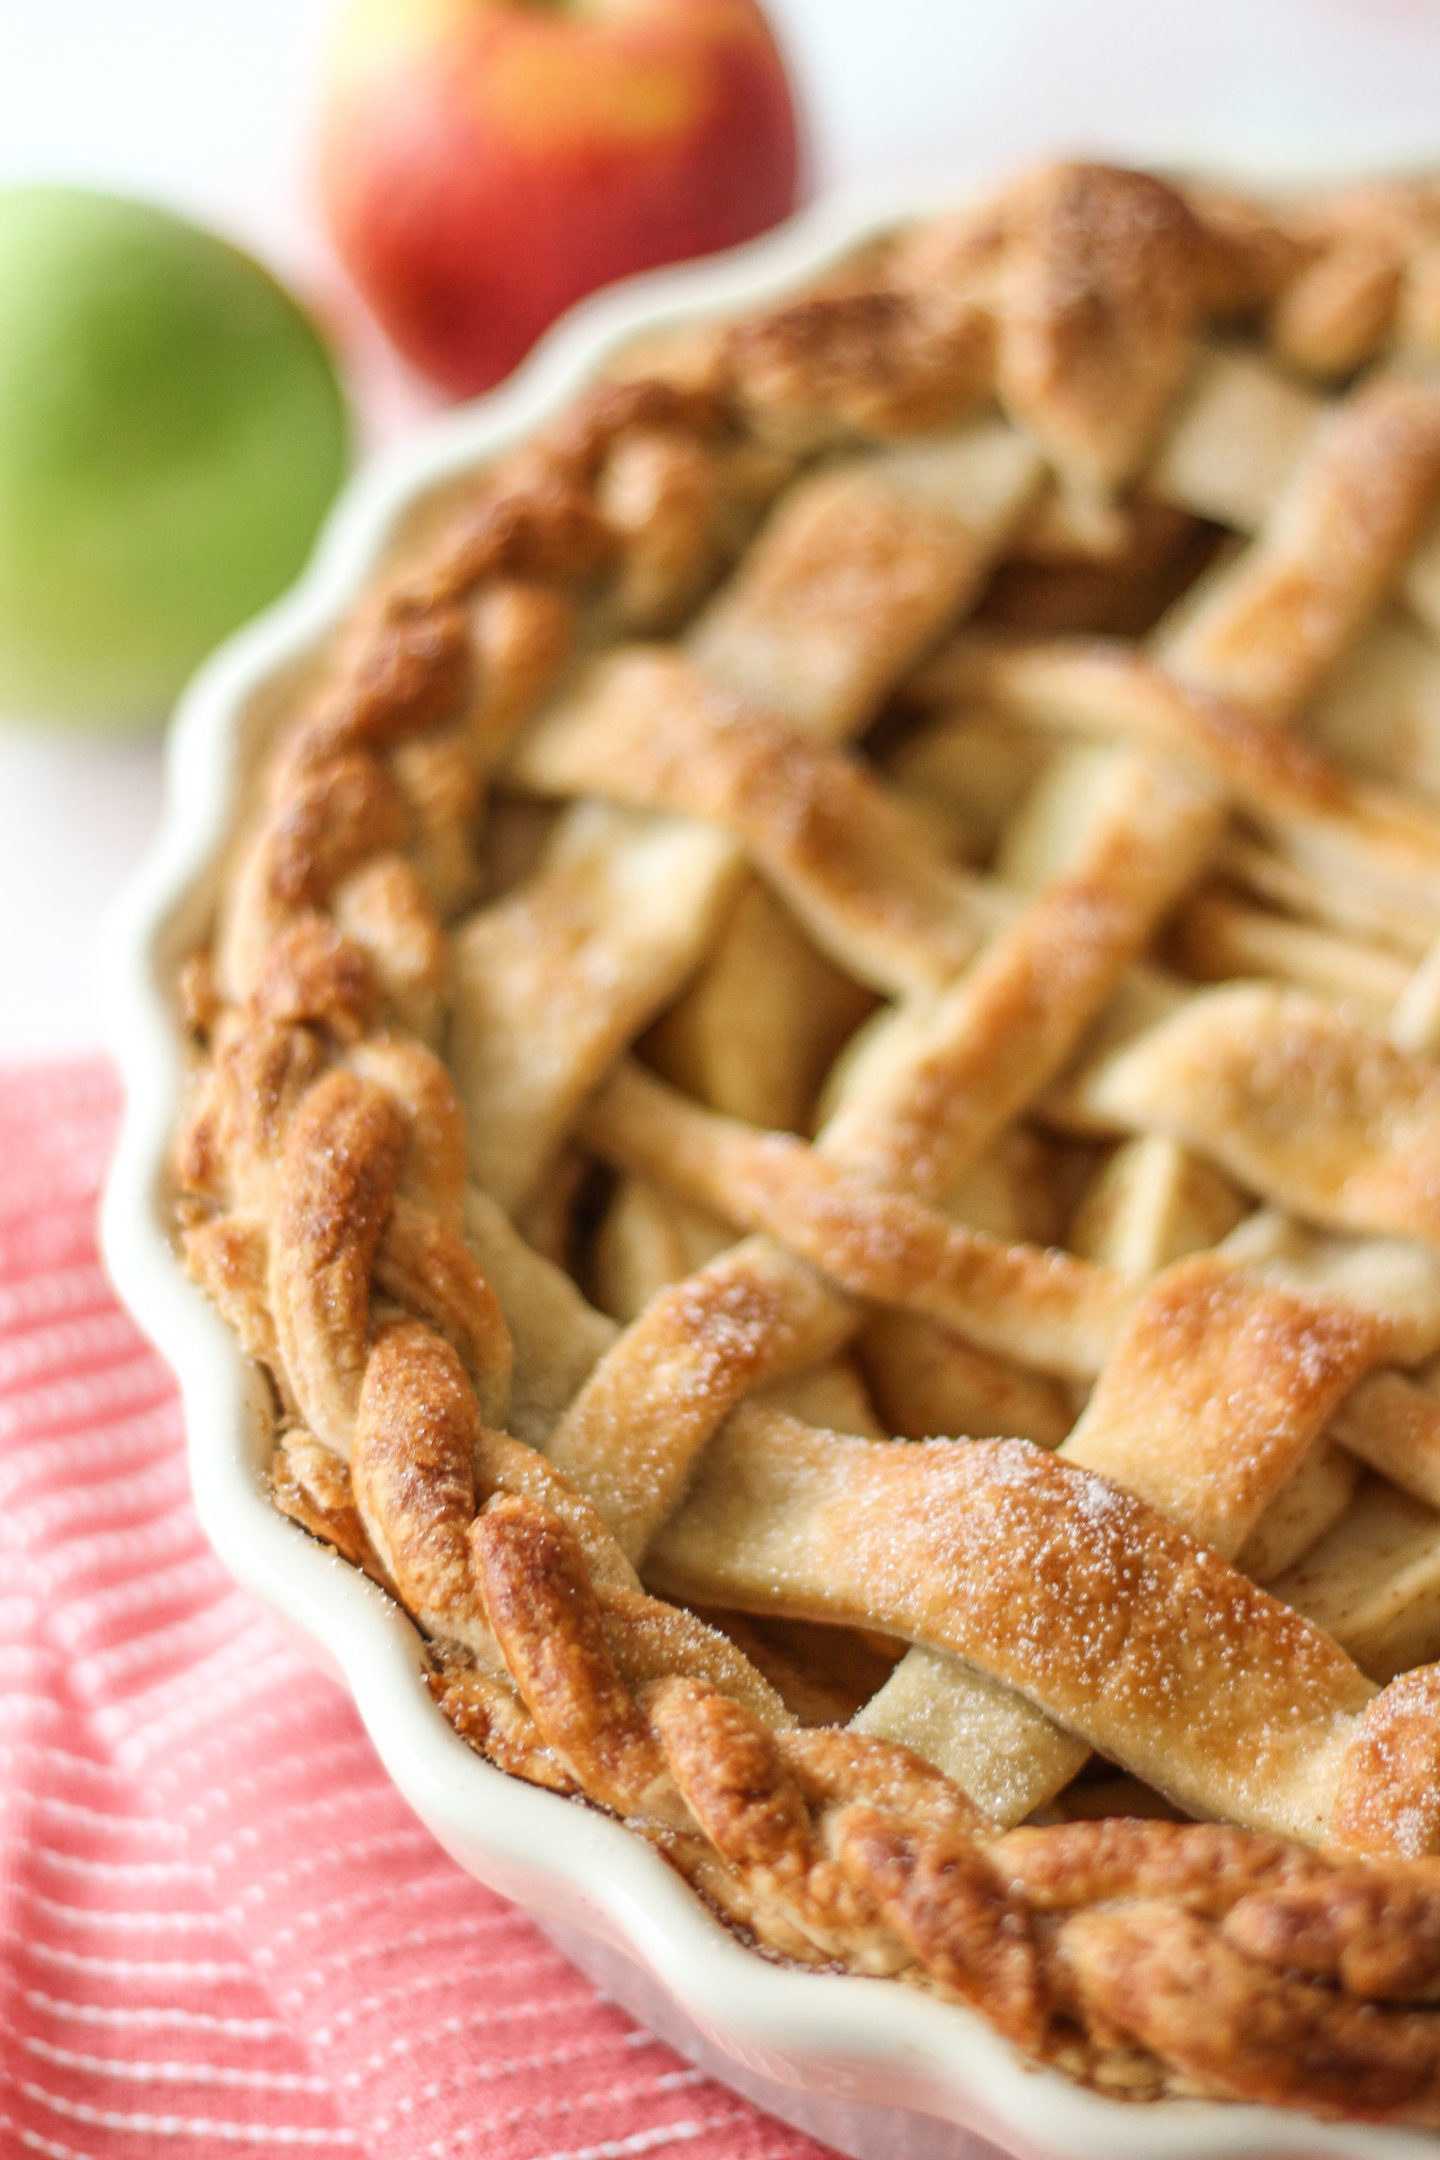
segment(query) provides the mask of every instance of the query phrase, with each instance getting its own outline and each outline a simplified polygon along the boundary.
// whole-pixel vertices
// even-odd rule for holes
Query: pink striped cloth
[[[92,1224],[117,1104],[106,1068],[86,1063],[0,1077],[0,1556],[0,2152],[92,2160],[268,2155],[290,2148],[397,2159],[474,2154],[478,2160],[599,2160],[682,2151],[692,2160],[823,2160],[821,2149],[691,2068],[605,2000],[517,1912],[461,1874],[393,1792],[346,1698],[300,1659],[209,1553],[190,1504],[176,1397],[166,1369],[118,1308],[97,1263]]]

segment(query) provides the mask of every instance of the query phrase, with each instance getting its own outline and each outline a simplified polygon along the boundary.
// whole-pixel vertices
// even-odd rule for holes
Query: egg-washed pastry
[[[1036,171],[983,204],[888,233],[764,311],[650,335],[525,445],[421,505],[354,614],[286,689],[206,945],[179,985],[195,1061],[176,1161],[184,1257],[274,1386],[276,1504],[400,1599],[427,1641],[436,1712],[503,1771],[609,1810],[654,1844],[740,1936],[793,1963],[889,1976],[979,2009],[1026,2056],[1128,2099],[1197,2094],[1440,2126],[1440,1002],[1440,187],[1407,182],[1266,203],[1098,165]]]

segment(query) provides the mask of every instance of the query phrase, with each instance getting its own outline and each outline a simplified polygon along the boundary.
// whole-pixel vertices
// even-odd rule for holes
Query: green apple
[[[159,718],[193,667],[217,641],[285,588],[302,565],[348,461],[348,414],[330,359],[313,325],[268,273],[230,245],[155,207],[75,189],[37,186],[0,191],[0,713],[121,725]]]

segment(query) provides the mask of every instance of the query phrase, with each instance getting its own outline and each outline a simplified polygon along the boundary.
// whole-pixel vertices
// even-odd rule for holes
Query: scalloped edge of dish
[[[102,1251],[119,1296],[174,1370],[181,1388],[195,1501],[206,1533],[230,1572],[351,1696],[388,1773],[414,1810],[461,1867],[560,1930],[579,1931],[641,1971],[702,2040],[711,2066],[728,2060],[746,2085],[785,2088],[786,2118],[832,2141],[854,2106],[856,2152],[915,2151],[914,2132],[954,2125],[956,2160],[972,2150],[966,2132],[1033,2160],[1317,2160],[1417,2160],[1436,2149],[1426,2134],[1219,2102],[1120,2103],[1025,2062],[977,2015],[893,1982],[783,1967],[742,1946],[647,1844],[610,1817],[503,1775],[456,1737],[426,1693],[416,1630],[381,1591],[277,1514],[260,1484],[271,1441],[266,1385],[177,1260],[167,1225],[166,1164],[179,1109],[184,1057],[167,986],[202,923],[247,772],[240,733],[252,700],[313,649],[365,587],[403,518],[433,490],[492,459],[560,408],[618,346],[646,331],[763,302],[890,223],[964,200],[985,177],[951,170],[838,193],[748,248],[613,287],[571,312],[503,389],[432,424],[351,480],[300,583],[212,657],[183,696],[168,743],[161,832],[116,907],[105,934],[108,1039],[124,1080],[124,1113],[101,1213]],[[1169,144],[1114,154],[1263,185],[1323,181],[1402,163],[1393,144],[1346,156],[1343,171],[1288,154],[1258,160],[1252,145]]]

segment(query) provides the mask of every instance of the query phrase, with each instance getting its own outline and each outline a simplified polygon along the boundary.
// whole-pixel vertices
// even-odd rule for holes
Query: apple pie
[[[276,1505],[401,1601],[424,1637],[437,1712],[501,1770],[618,1815],[765,1955],[908,1982],[979,2010],[1026,2056],[1128,2100],[1197,2094],[1440,2126],[1440,1399],[1440,186],[1385,183],[1267,203],[1101,165],[1057,164],[951,214],[890,230],[763,312],[650,334],[538,435],[412,513],[362,603],[289,685],[224,874],[212,936],[178,986],[194,1057],[176,1154],[177,1230],[188,1266],[274,1383]]]

